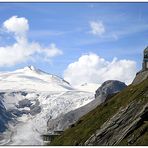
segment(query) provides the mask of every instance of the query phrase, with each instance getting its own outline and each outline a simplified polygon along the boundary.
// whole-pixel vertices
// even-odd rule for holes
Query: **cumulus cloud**
[[[76,61],[68,65],[68,66],[64,72],[64,79],[68,81],[73,85],[80,85],[84,83],[93,83],[102,84],[104,81],[109,80],[117,80],[125,82],[126,84],[130,84],[132,81],[136,73],[136,65],[135,61],[128,60],[124,59],[123,60],[119,60],[116,58],[115,57],[112,61],[108,61],[93,53],[88,54],[84,55],[83,55]]]
[[[105,28],[104,24],[100,21],[91,21],[90,23],[90,27],[91,29],[90,33],[94,35],[99,35],[100,36],[105,33]]]
[[[13,35],[16,40],[16,41],[13,45],[2,47],[0,47],[0,66],[9,66],[14,65],[21,62],[24,62],[30,59],[33,59],[33,55],[38,54],[39,54],[47,58],[49,58],[62,54],[62,51],[56,47],[57,46],[53,43],[52,43],[47,47],[42,47],[39,43],[35,42],[29,42],[27,37],[27,33],[29,29],[29,24],[27,19],[23,17],[12,16],[12,17],[7,20],[3,23],[3,28],[9,33],[13,33]]]
[[[29,29],[28,19],[27,21],[27,19],[23,17],[19,18],[17,16],[13,16],[7,20],[3,23],[3,25],[8,31],[13,32],[17,35],[22,35],[26,33]]]

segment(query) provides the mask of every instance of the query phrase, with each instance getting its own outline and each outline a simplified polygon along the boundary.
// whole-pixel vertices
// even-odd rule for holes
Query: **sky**
[[[79,85],[83,83],[98,83],[100,84],[104,81],[110,79],[115,79],[126,82],[126,84],[130,84],[132,81],[137,71],[141,69],[144,48],[148,45],[148,3],[1,3],[0,6],[0,71],[12,71],[30,65],[32,65],[49,73],[62,77],[74,85]]]

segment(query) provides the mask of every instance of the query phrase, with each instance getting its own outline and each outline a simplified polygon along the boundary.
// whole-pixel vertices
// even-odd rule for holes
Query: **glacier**
[[[0,121],[3,125],[0,125],[4,130],[0,132],[0,145],[44,145],[41,135],[47,132],[47,123],[50,119],[52,120],[71,111],[81,107],[85,105],[94,100],[94,93],[92,92],[82,90],[74,88],[66,81],[59,77],[42,71],[32,66],[30,66],[11,72],[0,72],[0,109],[1,113],[0,117]]]

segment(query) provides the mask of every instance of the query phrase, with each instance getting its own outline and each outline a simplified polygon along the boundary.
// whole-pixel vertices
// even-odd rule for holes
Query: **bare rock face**
[[[141,71],[137,73],[135,78],[132,83],[132,85],[136,85],[140,83],[146,79],[148,78],[148,70],[144,71]]]
[[[95,98],[97,99],[98,98],[102,98],[102,102],[104,102],[103,98],[104,99],[107,99],[105,98],[109,95],[115,94],[119,92],[128,86],[124,83],[116,80],[107,80],[109,81],[105,81],[101,86],[102,87],[99,87],[96,91]]]
[[[136,101],[131,102],[129,105],[124,108],[122,108],[110,119],[103,124],[101,128],[94,133],[85,143],[85,145],[102,145],[100,146],[107,145],[117,145],[130,133],[135,129],[144,123],[144,121],[147,121],[148,119],[148,103],[146,104],[142,103],[144,102],[140,100],[138,102]],[[132,136],[130,140],[129,138],[129,142],[130,142],[135,139]]]

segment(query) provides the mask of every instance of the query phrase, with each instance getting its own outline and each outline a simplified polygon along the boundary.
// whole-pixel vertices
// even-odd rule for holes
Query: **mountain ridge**
[[[47,91],[61,91],[72,90],[74,89],[68,82],[61,78],[57,76],[49,74],[43,71],[32,66],[27,66],[22,69],[18,69],[14,71],[10,72],[4,72],[0,73],[0,84],[1,82],[0,90],[8,89],[19,90],[23,90],[28,88],[28,90]]]

